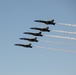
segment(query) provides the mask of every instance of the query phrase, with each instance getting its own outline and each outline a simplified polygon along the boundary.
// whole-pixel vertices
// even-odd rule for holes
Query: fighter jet
[[[25,45],[23,44],[15,44],[15,46],[20,46],[30,48],[32,48],[31,43]]]
[[[40,33],[42,32],[37,33],[25,32],[23,33],[25,34],[29,34],[35,36],[42,36],[40,37],[44,36]]]
[[[49,29],[48,31],[49,27],[44,28],[40,28],[34,27],[29,29],[41,30],[40,31],[50,32],[50,31]]]
[[[48,21],[40,20],[35,20],[35,22],[45,23],[47,25],[52,24],[53,25],[57,24],[53,22],[55,21],[53,19]]]
[[[33,38],[29,39],[31,38],[19,38],[22,40],[27,40],[31,42],[38,42],[37,37]]]

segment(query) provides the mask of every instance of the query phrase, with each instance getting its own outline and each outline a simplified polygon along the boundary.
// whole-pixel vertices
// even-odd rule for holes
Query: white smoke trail
[[[49,41],[41,40],[39,41],[44,42],[56,44],[62,44],[59,42]]]
[[[67,45],[76,46],[76,44],[69,43],[65,42],[59,42],[49,41],[41,40],[39,41],[48,43],[59,44],[66,44]]]
[[[71,26],[76,27],[76,24],[71,24],[59,23],[55,23],[58,24],[66,26]]]
[[[51,50],[64,52],[74,52],[75,54],[76,51],[74,50],[68,50],[62,49],[50,48],[42,46],[35,46],[38,48],[46,49]]]
[[[50,30],[54,32],[58,32],[68,34],[76,34],[76,32],[71,32],[60,30]]]
[[[55,38],[59,38],[71,40],[76,40],[76,38],[71,37],[67,37],[54,35],[44,35],[46,36]]]

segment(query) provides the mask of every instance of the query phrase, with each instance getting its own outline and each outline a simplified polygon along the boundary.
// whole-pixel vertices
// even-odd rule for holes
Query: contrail
[[[76,38],[71,37],[67,37],[54,35],[44,35],[46,36],[55,38],[59,38],[71,40],[76,40]]]
[[[39,41],[44,42],[56,44],[62,44],[59,42],[49,41],[41,40]]]
[[[74,52],[75,54],[76,51],[74,50],[68,50],[62,49],[50,48],[42,46],[35,46],[38,48],[46,49],[51,50],[64,52]]]
[[[64,44],[74,46],[76,46],[76,44],[69,43],[65,42],[66,43],[62,42],[58,42],[50,41],[41,40],[39,41],[48,43],[59,44]]]
[[[76,32],[71,32],[60,30],[50,30],[54,32],[58,32],[68,34],[76,34]]]
[[[66,26],[71,26],[76,27],[76,24],[71,24],[59,23],[55,23],[58,24]]]

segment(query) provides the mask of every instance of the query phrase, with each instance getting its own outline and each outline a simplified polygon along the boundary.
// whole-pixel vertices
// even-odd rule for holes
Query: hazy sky
[[[68,26],[71,24],[76,24],[76,1],[74,0],[36,0],[0,0],[0,75],[76,75],[76,26]],[[18,39],[24,37],[28,38],[32,38],[36,36],[34,36],[25,34],[22,33],[25,32],[40,32],[37,30],[31,30],[30,27],[37,27],[41,28],[50,27],[51,32],[42,32],[43,36],[44,37],[37,37],[39,41],[38,43],[32,43],[33,48],[31,49],[27,48],[19,47],[14,46],[14,44],[19,43],[25,44],[29,44],[31,42]],[[56,23],[64,23],[67,25],[62,25],[56,24],[55,26],[51,25],[48,26],[44,24],[35,22],[33,21],[38,19],[45,20],[49,20],[54,19]]]

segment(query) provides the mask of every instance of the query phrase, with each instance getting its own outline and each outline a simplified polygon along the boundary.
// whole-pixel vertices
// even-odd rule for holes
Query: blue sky
[[[26,41],[19,40],[19,38],[23,37],[27,37],[31,38],[35,36],[30,35],[26,35],[22,33],[27,31],[32,32],[38,32],[40,31],[31,30],[30,27],[48,27],[44,24],[34,22],[34,20],[39,19],[45,20],[49,20],[54,19],[56,23],[63,23],[72,24],[76,24],[76,1],[74,0],[37,0],[0,0],[0,43],[0,75],[76,75],[76,52],[66,52],[66,50],[76,51],[76,40],[72,40],[55,38],[48,37],[44,35],[53,35],[59,36],[70,37],[76,38],[76,34],[67,34],[55,32],[51,32],[53,31],[49,32],[51,33],[45,32],[42,33],[44,36],[42,37],[38,37],[39,42],[37,43],[32,43],[33,48],[31,49],[24,48],[22,47],[17,47],[13,45],[16,43],[20,43],[27,44],[30,42]],[[50,30],[61,30],[71,32],[76,32],[76,27],[70,26],[66,26],[57,24],[54,26],[49,25],[50,29]],[[46,48],[38,48],[37,46],[44,47],[48,47]],[[61,51],[55,51],[55,49],[59,49]],[[54,43],[58,42],[61,44],[56,44]],[[65,50],[65,52],[64,53],[61,49]],[[48,42],[43,42],[45,41],[50,41]],[[52,48],[53,49],[48,49],[48,48]]]

